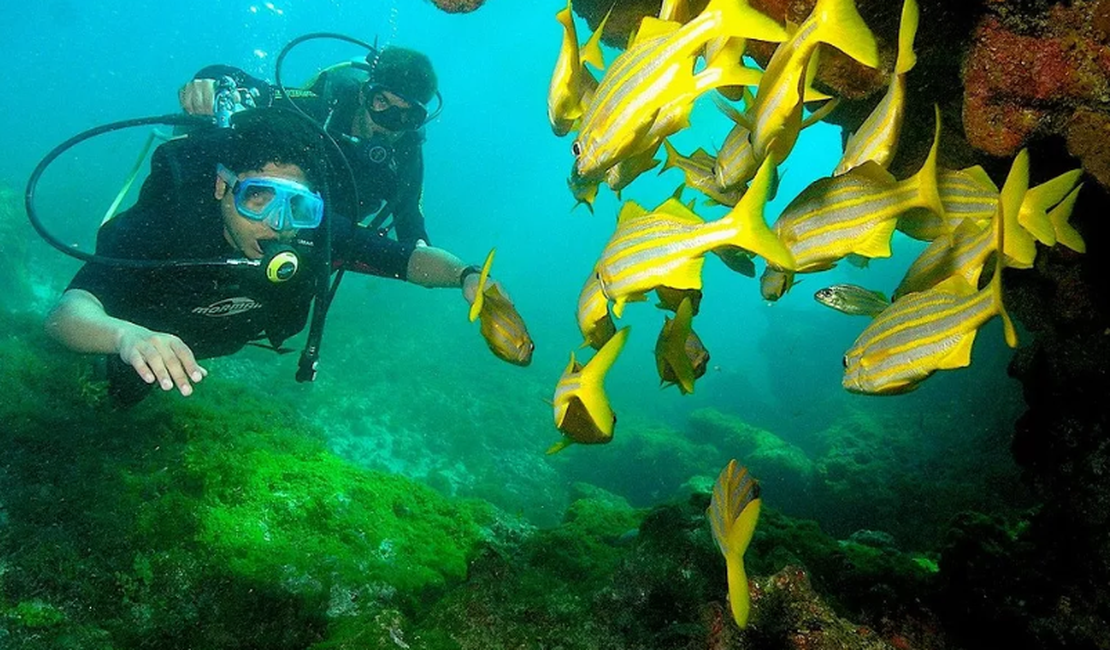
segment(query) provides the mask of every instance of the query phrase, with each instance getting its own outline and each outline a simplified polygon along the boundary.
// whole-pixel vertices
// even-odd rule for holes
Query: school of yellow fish
[[[839,101],[812,87],[822,50],[832,47],[870,69],[881,65],[876,39],[850,0],[819,0],[804,23],[784,27],[741,0],[710,0],[701,14],[691,16],[685,0],[664,0],[658,17],[644,17],[624,51],[605,67],[599,44],[605,20],[581,48],[570,4],[556,15],[564,35],[549,89],[548,114],[555,135],[573,134],[574,161],[567,183],[575,199],[592,209],[601,184],[619,195],[640,175],[657,167],[680,170],[684,182],[672,197],[650,210],[628,199],[619,211],[614,233],[587,276],[577,305],[577,321],[586,345],[599,351],[584,366],[573,355],[556,388],[553,403],[555,425],[564,436],[548,453],[573,445],[610,442],[617,420],[604,391],[604,377],[625,345],[629,330],[615,325],[629,303],[645,301],[654,292],[658,307],[675,313],[664,320],[655,348],[660,380],[688,394],[708,366],[709,354],[692,327],[703,292],[701,272],[707,253],[713,253],[731,269],[754,278],[756,256],[766,264],[759,284],[763,298],[776,301],[794,286],[797,275],[830,270],[842,260],[864,267],[869,259],[889,257],[895,230],[929,244],[888,299],[879,291],[842,283],[816,291],[815,300],[833,309],[872,319],[844,356],[843,388],[861,394],[896,394],[913,390],[936,371],[968,366],[978,328],[997,315],[1003,319],[1006,343],[1016,347],[1016,335],[1002,301],[1002,268],[1031,268],[1039,243],[1084,252],[1085,243],[1069,221],[1080,187],[1078,169],[1030,188],[1029,156],[1019,153],[1000,191],[981,167],[950,171],[937,165],[942,122],[937,109],[932,149],[919,169],[902,180],[888,172],[903,125],[907,75],[914,69],[918,8],[916,0],[903,1],[896,54],[886,94],[850,138],[832,175],[809,184],[769,226],[763,208],[777,190],[779,168],[792,152],[801,130],[823,119]],[[758,516],[758,486],[734,460],[721,474],[709,513],[715,537],[728,561],[734,618],[742,628],[748,617],[742,556]],[[715,154],[701,148],[684,156],[666,139],[688,127],[693,104],[707,93],[734,125]],[[706,222],[680,197],[686,187],[731,210],[722,218]],[[778,44],[764,70],[745,65],[744,52],[749,39]]]

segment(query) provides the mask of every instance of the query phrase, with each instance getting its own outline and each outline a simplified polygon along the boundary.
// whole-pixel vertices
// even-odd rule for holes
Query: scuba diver
[[[406,248],[430,243],[422,212],[424,127],[442,108],[436,76],[428,57],[421,52],[391,45],[382,49],[371,48],[365,61],[342,63],[319,72],[306,90],[291,89],[275,86],[231,66],[215,65],[203,68],[178,91],[178,101],[186,113],[193,115],[212,115],[218,110],[217,99],[221,81],[230,79],[234,85],[233,103],[245,107],[285,106],[303,110],[319,122],[334,136],[351,166],[356,185],[355,192],[360,204],[357,222],[373,214],[369,227],[387,232],[392,229],[397,240]],[[338,195],[351,195],[349,175],[337,175],[332,190]],[[439,105],[430,115],[428,105],[434,99]]]
[[[262,108],[234,114],[229,128],[199,129],[158,146],[151,159],[151,169],[133,206],[105,222],[97,233],[96,252],[75,276],[45,322],[48,334],[75,352],[108,355],[109,394],[115,404],[124,408],[142,400],[156,382],[165,392],[176,388],[187,397],[208,372],[197,361],[234,353],[248,343],[264,338],[277,351],[284,340],[304,330],[314,298],[319,303],[319,278],[338,268],[402,279],[426,287],[461,287],[467,302],[474,303],[480,272],[444,250],[427,245],[405,244],[384,236],[379,230],[358,227],[352,218],[334,211],[329,183],[332,176],[324,134],[305,127],[305,117],[280,108]],[[189,262],[225,259],[221,264]]]

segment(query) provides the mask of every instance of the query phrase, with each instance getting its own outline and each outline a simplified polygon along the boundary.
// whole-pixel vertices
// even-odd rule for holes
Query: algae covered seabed
[[[36,277],[22,272],[51,254],[34,242],[10,191],[4,191],[4,222],[14,241],[26,241],[2,315],[0,382],[3,461],[0,471],[0,641],[9,648],[763,648],[806,637],[814,647],[944,647],[944,623],[960,619],[942,606],[980,577],[984,542],[995,553],[1011,553],[1026,500],[1006,451],[1006,436],[1019,407],[1013,388],[990,377],[935,392],[912,413],[885,400],[839,399],[839,385],[786,436],[745,421],[743,411],[698,404],[669,422],[616,393],[623,410],[617,439],[607,447],[575,448],[549,458],[542,453],[557,435],[550,423],[550,376],[504,365],[490,355],[454,300],[373,281],[351,281],[345,289],[362,300],[384,300],[398,309],[368,321],[357,300],[339,301],[329,331],[328,368],[313,387],[292,382],[290,360],[256,348],[209,364],[211,373],[192,398],[158,393],[130,411],[113,410],[88,361],[60,350],[41,334],[42,310],[67,275]],[[724,564],[704,516],[714,475],[733,456],[747,464],[763,484],[766,509],[746,558],[754,595],[753,624],[742,635],[729,616]],[[998,363],[984,358],[982,365],[999,374]]]

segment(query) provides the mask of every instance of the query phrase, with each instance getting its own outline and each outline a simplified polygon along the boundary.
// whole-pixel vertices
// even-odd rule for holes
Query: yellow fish
[[[914,176],[899,182],[873,162],[868,162],[843,175],[820,179],[809,186],[790,203],[774,224],[773,229],[792,252],[798,272],[810,272],[828,269],[850,254],[871,258],[891,256],[890,243],[899,215],[913,208],[921,207],[943,212],[936,184],[936,161],[940,130],[940,118],[938,109],[934,143],[923,166]]]
[[[596,200],[599,186],[599,182],[581,179],[577,174],[576,168],[572,165],[571,172],[566,181],[568,187],[576,201],[571,210],[584,203],[591,214],[593,214],[593,204]]]
[[[833,173],[838,176],[867,161],[873,161],[886,170],[895,154],[903,122],[906,87],[905,75],[916,65],[916,57],[913,50],[913,44],[918,26],[919,12],[916,0],[904,0],[900,23],[898,51],[893,75],[886,93],[880,102],[856,132],[848,139],[843,156]]]
[[[706,514],[710,522],[713,537],[725,559],[731,611],[736,624],[742,629],[747,626],[750,612],[750,598],[749,587],[743,561],[743,556],[750,542],[757,524],[761,507],[761,491],[758,482],[753,479],[745,467],[741,466],[733,458],[721,472],[714,486],[710,504]]]
[[[666,158],[661,169],[660,173],[669,169],[676,168],[683,172],[685,186],[699,191],[711,199],[714,203],[731,207],[735,206],[743,194],[743,190],[721,191],[717,185],[717,180],[714,170],[716,163],[713,157],[699,147],[690,157],[683,156],[668,142],[664,139],[663,143],[666,153]]]
[[[580,51],[570,0],[566,7],[555,15],[563,29],[563,39],[549,87],[548,100],[548,118],[553,131],[557,136],[564,136],[572,130],[575,121],[583,114],[586,95],[596,88],[597,82],[584,66],[586,62],[598,69],[605,67],[600,46],[600,40],[608,15],[602,21],[598,28]]]
[[[678,308],[674,319],[666,318],[656,343],[655,354],[658,373],[663,384],[675,383],[683,395],[694,393],[694,381],[705,374],[709,360],[709,354],[699,337],[692,329],[693,308],[689,297],[683,299]]]
[[[996,315],[1002,316],[1007,344],[1014,348],[1017,343],[1016,333],[1002,303],[1002,274],[1004,266],[1003,255],[996,255],[994,275],[986,289],[978,291],[959,275],[952,276],[931,289],[909,294],[896,301],[867,327],[844,357],[845,373],[841,384],[851,392],[870,394],[896,394],[910,391],[938,370],[965,367],[971,363],[972,346],[980,327]],[[1028,186],[1028,154],[1024,149],[1015,159],[1005,184],[996,221],[996,250],[1004,250],[1005,235],[1011,219],[1006,217],[1006,212],[1016,215]]]
[[[584,338],[584,343],[596,349],[600,349],[615,334],[616,329],[608,310],[608,301],[602,292],[595,272],[592,272],[582,289],[578,300],[576,316],[579,329]]]
[[[511,301],[502,292],[498,286],[488,284],[489,269],[494,256],[494,250],[490,250],[481,272],[474,302],[471,307],[471,323],[475,318],[480,319],[480,331],[488,346],[495,356],[514,365],[526,366],[530,364],[535,347],[524,322]]]
[[[707,223],[676,199],[668,199],[651,213],[629,200],[622,209],[616,231],[602,252],[596,267],[603,291],[608,299],[614,301],[613,314],[619,318],[627,301],[643,299],[645,294],[661,286],[677,289],[701,289],[701,267],[706,253],[724,246],[739,247],[764,257],[771,263],[787,268],[793,268],[792,256],[763,221],[763,213],[773,174],[773,160],[767,159],[742,200],[723,218]]]
[[[1081,177],[1082,169],[1076,169],[1062,174],[1028,190],[1017,215],[1009,214],[1006,255],[1010,260],[1009,265],[1016,268],[1030,268],[1036,255],[1035,239],[1050,247],[1058,242],[1081,253],[1085,244],[1068,222],[1071,215],[1071,209],[1055,210],[1051,219],[1048,212],[1055,206],[1062,205]],[[986,227],[997,211],[999,196],[997,187],[981,167],[976,166],[962,170],[938,170],[938,190],[945,210],[942,216],[929,211],[913,210],[899,217],[898,229],[911,237],[924,241],[933,241],[945,235],[950,235],[966,220],[970,219]]]
[[[694,99],[710,89],[726,85],[752,85],[758,83],[760,72],[736,65],[724,52],[695,76],[693,68],[696,54],[712,38],[725,35],[779,42],[786,34],[775,21],[750,7],[745,0],[711,0],[704,11],[685,25],[644,17],[634,42],[610,66],[582,117],[581,128],[572,148],[581,177],[595,178],[622,159],[647,148],[683,126]],[[655,123],[663,115],[669,116],[665,128]]]
[[[801,129],[804,94],[811,61],[820,43],[829,44],[866,66],[876,69],[879,65],[878,48],[873,35],[857,12],[853,0],[819,0],[811,13],[788,40],[776,49],[759,84],[754,103],[749,114],[751,121],[751,141],[757,161],[772,153],[777,161],[784,161],[792,150]]]
[[[605,376],[624,346],[630,328],[626,327],[618,331],[594,356],[584,367],[577,362],[572,351],[570,361],[556,386],[553,402],[554,421],[557,428],[564,434],[564,438],[547,450],[547,454],[557,453],[571,444],[603,444],[611,441],[616,423],[616,417],[611,408],[603,386]]]

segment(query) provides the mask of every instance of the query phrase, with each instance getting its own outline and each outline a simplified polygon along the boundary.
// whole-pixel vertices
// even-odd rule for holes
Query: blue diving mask
[[[322,223],[324,203],[320,194],[312,191],[302,184],[291,180],[273,177],[254,177],[239,179],[237,174],[221,164],[217,166],[217,173],[230,187],[237,212],[249,220],[262,222],[275,231],[291,229],[315,229]]]

